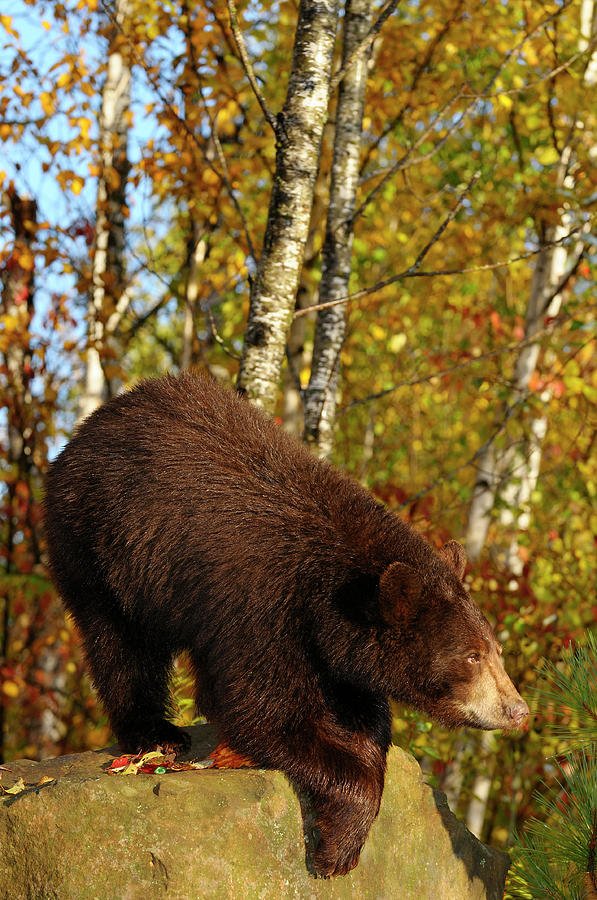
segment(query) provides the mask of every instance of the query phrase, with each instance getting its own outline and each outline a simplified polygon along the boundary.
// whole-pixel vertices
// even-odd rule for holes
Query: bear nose
[[[508,716],[513,722],[514,727],[519,727],[529,715],[529,709],[527,704],[523,699],[508,708]]]

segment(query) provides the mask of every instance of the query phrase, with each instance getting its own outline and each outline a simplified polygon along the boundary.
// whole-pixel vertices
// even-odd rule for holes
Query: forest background
[[[106,745],[111,734],[86,677],[76,635],[47,579],[41,521],[43,473],[82,415],[137,378],[190,367],[242,388],[286,427],[359,480],[439,545],[452,536],[465,542],[470,562],[466,579],[503,642],[507,670],[529,699],[547,661],[559,665],[563,648],[583,640],[595,623],[595,435],[597,392],[595,323],[597,46],[595,0],[468,2],[464,0],[346,0],[250,0],[237,8],[232,0],[10,1],[0,16],[0,186],[0,318],[1,464],[0,730],[2,758],[40,757]],[[417,755],[427,776],[447,792],[453,808],[481,838],[502,847],[537,809],[534,798],[557,773],[553,707],[543,704],[521,734],[448,733],[404,709],[395,709],[394,739]],[[175,679],[180,718],[189,721],[188,681],[181,666]]]

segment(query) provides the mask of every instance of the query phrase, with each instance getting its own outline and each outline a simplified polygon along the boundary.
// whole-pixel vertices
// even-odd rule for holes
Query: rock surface
[[[299,799],[282,773],[262,770],[201,770],[190,773],[127,776],[109,775],[104,770],[115,755],[115,748],[37,762],[22,760],[7,764],[0,783],[7,790],[21,777],[27,786],[20,794],[0,796],[0,900],[150,900],[157,897],[166,900],[284,898],[366,898],[372,900],[502,900],[508,856],[482,844],[450,813],[443,795],[424,784],[416,761],[399,749],[391,749],[382,806],[356,869],[347,876],[323,881],[309,876],[305,863],[305,845]],[[215,736],[209,725],[190,728],[193,739],[192,758],[205,758],[215,746]],[[45,775],[55,780],[38,785]]]

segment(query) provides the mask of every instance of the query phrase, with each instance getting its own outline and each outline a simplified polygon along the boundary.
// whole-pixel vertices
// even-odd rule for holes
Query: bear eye
[[[471,664],[476,664],[480,663],[481,659],[480,654],[477,652],[472,652],[474,653],[470,653],[466,658],[466,661]]]

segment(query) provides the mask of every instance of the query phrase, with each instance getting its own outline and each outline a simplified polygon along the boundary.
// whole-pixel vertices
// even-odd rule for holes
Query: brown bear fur
[[[51,467],[47,480],[45,521],[51,569],[60,592],[81,633],[93,679],[123,750],[134,751],[157,746],[184,747],[186,735],[168,721],[168,676],[174,656],[187,649],[197,675],[197,706],[216,724],[226,745],[261,766],[281,769],[313,799],[320,839],[313,861],[319,875],[344,874],[354,866],[380,804],[390,733],[389,696],[412,704],[450,726],[517,727],[527,709],[504,672],[490,627],[461,584],[465,561],[462,549],[452,541],[440,552],[350,478],[321,461],[241,397],[208,380],[185,374],[146,382],[108,402],[89,417]]]

